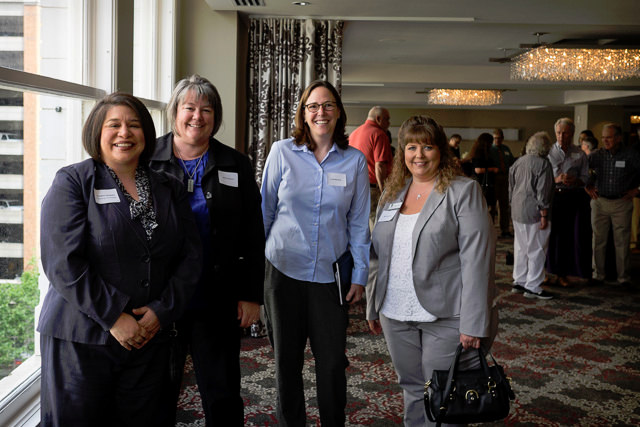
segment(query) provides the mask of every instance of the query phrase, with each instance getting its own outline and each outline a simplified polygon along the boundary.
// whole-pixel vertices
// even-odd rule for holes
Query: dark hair
[[[181,80],[176,84],[166,108],[167,118],[174,134],[179,135],[175,127],[175,121],[179,104],[182,102],[189,91],[193,91],[198,99],[205,97],[213,110],[214,121],[214,125],[211,136],[215,135],[219,129],[222,123],[223,114],[221,98],[215,86],[207,79],[196,74],[190,76]]]
[[[591,130],[587,129],[586,129],[580,132],[580,136],[581,135],[583,134],[587,136],[585,137],[589,137],[594,138],[595,136]]]
[[[454,138],[460,140],[462,140],[462,138],[460,134],[455,133],[453,134],[449,137],[449,140],[454,139]]]
[[[314,151],[316,146],[315,142],[312,140],[309,128],[304,118],[304,113],[305,105],[312,91],[319,87],[323,87],[329,90],[334,98],[340,114],[333,133],[333,139],[340,149],[346,149],[348,146],[348,137],[345,131],[345,127],[347,119],[346,113],[339,94],[332,84],[326,81],[320,80],[316,80],[311,83],[304,91],[300,99],[295,116],[295,128],[293,132],[294,142],[298,145],[307,145],[309,150]]]
[[[489,157],[489,151],[491,146],[493,142],[493,136],[488,133],[483,133],[478,136],[471,149],[469,158],[473,159],[475,158],[488,159]]]
[[[500,128],[495,128],[493,131],[493,135],[498,135],[503,138],[504,138],[503,130]]]
[[[453,155],[448,145],[448,141],[443,129],[434,119],[421,115],[417,115],[409,118],[401,125],[398,136],[398,150],[394,158],[394,163],[391,174],[385,185],[385,191],[380,203],[394,199],[402,189],[411,173],[405,163],[404,154],[407,144],[412,143],[436,146],[440,153],[440,161],[438,167],[438,181],[436,190],[442,193],[446,190],[454,178],[461,173]]]
[[[151,116],[148,110],[142,102],[137,98],[127,93],[120,92],[116,92],[106,96],[97,103],[91,111],[84,125],[82,133],[82,142],[85,149],[90,156],[97,161],[102,162],[101,155],[101,138],[102,128],[108,111],[115,106],[125,106],[131,108],[136,114],[141,124],[145,140],[145,146],[140,156],[139,163],[144,164],[148,163],[155,149],[156,139],[155,127]]]

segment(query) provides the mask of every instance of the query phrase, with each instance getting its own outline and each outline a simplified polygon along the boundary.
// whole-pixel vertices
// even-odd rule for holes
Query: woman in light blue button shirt
[[[369,244],[369,185],[366,159],[361,152],[349,146],[345,132],[346,114],[338,93],[330,83],[316,80],[306,88],[301,98],[295,118],[296,127],[291,138],[276,142],[272,147],[265,166],[262,185],[262,207],[266,240],[265,306],[268,334],[274,348],[278,397],[277,416],[281,425],[304,426],[306,421],[302,373],[305,347],[308,338],[316,361],[316,377],[320,419],[323,426],[344,425],[346,400],[346,331],[348,324],[348,304],[341,305],[331,264],[349,248],[354,260],[351,284],[346,299],[352,304],[360,300],[367,280]]]

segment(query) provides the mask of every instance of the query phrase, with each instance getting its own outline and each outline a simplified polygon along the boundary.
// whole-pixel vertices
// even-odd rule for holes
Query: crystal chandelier
[[[518,80],[578,81],[597,82],[609,82],[621,79],[640,78],[640,49],[576,48],[557,48],[541,46],[513,58],[511,64],[511,78]]]
[[[428,92],[428,104],[447,105],[468,105],[481,106],[492,105],[502,103],[502,91],[498,90],[477,90],[455,89],[433,89]]]

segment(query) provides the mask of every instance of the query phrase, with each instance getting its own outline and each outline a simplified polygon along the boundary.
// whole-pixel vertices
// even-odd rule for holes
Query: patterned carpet
[[[510,292],[511,266],[504,265],[506,251],[512,251],[513,239],[500,239],[498,245],[496,265],[499,291],[500,329],[493,348],[493,354],[512,378],[516,399],[506,420],[492,425],[546,426],[621,426],[640,425],[640,255],[634,253],[633,286],[625,288],[615,285],[592,286],[578,285],[571,288],[547,288],[558,296],[552,300],[533,300]],[[383,337],[370,335],[364,318],[364,305],[352,306],[348,342],[348,394],[347,425],[390,426],[402,423],[402,397]],[[241,359],[243,374],[242,382],[246,425],[259,426],[276,425],[273,354],[266,338],[247,338],[243,339]],[[203,415],[191,365],[188,364],[179,405],[178,426],[204,426]],[[308,347],[304,371],[306,387],[308,421],[310,425],[320,425],[315,394],[314,364]]]

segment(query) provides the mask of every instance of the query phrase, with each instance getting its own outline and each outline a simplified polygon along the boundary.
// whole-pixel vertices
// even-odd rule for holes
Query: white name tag
[[[402,202],[396,202],[391,204],[388,209],[391,210],[400,209],[402,206]]]
[[[625,166],[625,161],[616,161],[615,163],[615,167],[618,168],[624,168]]]
[[[581,153],[572,153],[571,156],[572,159],[580,159],[581,157]]]
[[[97,204],[119,203],[120,199],[116,189],[94,189],[94,197]]]
[[[328,185],[335,186],[346,187],[346,174],[340,173],[327,173],[327,177]]]
[[[397,209],[395,210],[386,210],[382,212],[378,220],[378,222],[387,222],[392,220],[395,216],[398,211]]]
[[[218,171],[219,181],[221,184],[232,187],[238,187],[238,174],[234,172],[232,172]]]

